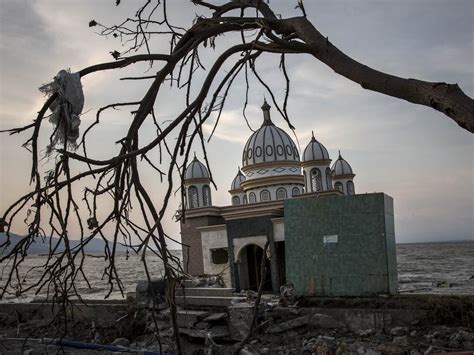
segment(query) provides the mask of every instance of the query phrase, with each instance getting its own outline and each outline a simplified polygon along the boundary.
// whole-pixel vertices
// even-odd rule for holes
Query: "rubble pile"
[[[327,307],[316,306],[308,307],[309,302],[293,297],[291,287],[285,287],[280,295],[263,294],[256,313],[255,306],[256,292],[236,293],[219,285],[217,280],[187,280],[177,288],[177,298],[181,297],[177,314],[177,320],[183,348],[187,354],[232,354],[244,338],[247,342],[239,353],[243,355],[272,354],[418,354],[474,351],[474,334],[471,320],[473,316],[472,296],[467,296],[464,310],[460,308],[460,303],[455,300],[456,310],[465,313],[450,322],[446,322],[445,311],[435,306],[436,312],[416,309],[420,304],[410,300],[413,309],[383,309],[378,298],[358,300],[350,299],[345,303],[341,300],[321,300]],[[0,312],[0,336],[9,337],[64,337],[96,344],[105,344],[134,352],[147,351],[173,354],[174,348],[174,336],[170,321],[170,312],[165,301],[166,284],[157,280],[150,283],[139,282],[135,294],[129,297],[129,304],[125,307],[115,309],[104,307],[94,320],[88,322],[86,318],[70,321],[67,330],[64,324],[54,328],[50,320],[25,317]],[[0,338],[0,353],[11,353],[15,346]],[[43,348],[27,343],[27,348],[40,354]],[[434,322],[434,314],[443,314],[442,321]],[[444,296],[441,300],[448,310],[452,308]],[[363,302],[365,308],[355,308],[356,302]],[[395,306],[394,300],[388,299],[387,304],[391,307]],[[254,315],[256,315],[255,328],[250,329]],[[46,345],[50,351],[55,345]],[[371,303],[378,308],[368,308]],[[332,301],[337,307],[328,306]],[[251,337],[246,339],[250,331]]]

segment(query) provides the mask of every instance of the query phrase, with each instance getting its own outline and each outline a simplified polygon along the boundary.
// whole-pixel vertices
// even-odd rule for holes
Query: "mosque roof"
[[[193,160],[190,163],[187,167],[185,173],[185,180],[198,179],[209,179],[210,177],[209,172],[205,165],[203,164],[194,156]]]
[[[285,131],[274,125],[270,117],[270,106],[265,100],[262,108],[264,119],[262,126],[250,136],[244,148],[242,158],[242,165],[244,168],[255,164],[268,162],[281,161],[300,161],[298,150],[295,144],[288,134]]]

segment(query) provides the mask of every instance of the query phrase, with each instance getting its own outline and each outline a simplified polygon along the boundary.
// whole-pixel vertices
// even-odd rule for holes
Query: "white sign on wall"
[[[326,244],[337,244],[338,242],[338,235],[325,235],[327,236],[323,236],[323,243]]]

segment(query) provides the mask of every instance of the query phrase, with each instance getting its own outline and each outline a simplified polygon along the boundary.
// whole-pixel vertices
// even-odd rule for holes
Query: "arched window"
[[[321,173],[319,169],[317,168],[313,168],[311,171],[311,184],[312,190],[313,192],[317,192],[322,191],[322,184]]]
[[[271,199],[270,192],[267,190],[262,190],[260,194],[260,198],[261,202],[270,201]]]
[[[348,195],[354,195],[355,193],[354,185],[352,181],[348,181],[347,184],[347,191]]]
[[[331,171],[329,167],[327,167],[325,172],[326,178],[327,190],[332,190],[331,172]]]
[[[282,187],[277,190],[276,195],[278,200],[286,199],[287,197],[287,193],[285,188]]]
[[[212,204],[211,201],[211,192],[209,186],[205,185],[204,187],[203,185],[203,205],[205,206],[209,206]]]
[[[240,205],[240,200],[239,196],[233,196],[232,199],[232,205]]]
[[[292,196],[296,196],[300,194],[300,192],[298,188],[296,187],[295,186],[292,190]]]
[[[198,190],[195,186],[190,186],[188,189],[189,207],[191,208],[195,208],[199,207]]]
[[[243,198],[243,204],[247,204],[248,203],[247,200],[247,195],[244,195]]]
[[[249,195],[249,203],[256,203],[256,197],[255,193],[251,192]]]
[[[336,182],[334,186],[335,188],[336,189],[342,192],[344,192],[343,184],[340,182]]]
[[[307,190],[309,190],[309,186],[308,184],[306,171],[303,171],[304,177],[304,183]]]

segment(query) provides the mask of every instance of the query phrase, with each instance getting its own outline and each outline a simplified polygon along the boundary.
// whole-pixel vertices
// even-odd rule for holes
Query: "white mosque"
[[[354,179],[355,175],[350,165],[340,154],[333,164],[326,148],[313,136],[304,150],[301,158],[295,143],[287,133],[272,122],[268,102],[262,105],[263,121],[262,126],[249,137],[243,149],[241,167],[230,185],[230,204],[226,206],[214,206],[211,199],[210,176],[206,166],[195,157],[186,168],[184,184],[186,199],[186,211],[180,220],[183,249],[183,264],[186,272],[191,275],[216,274],[221,275],[226,285],[236,289],[256,289],[261,280],[261,259],[264,247],[268,243],[269,260],[264,285],[266,290],[275,292],[290,279],[300,294],[337,295],[358,295],[378,293],[396,292],[396,270],[395,243],[393,228],[393,200],[383,193],[355,195]]]
[[[265,101],[262,107],[263,115],[263,122],[261,127],[250,136],[244,147],[242,155],[242,166],[233,180],[229,191],[232,205],[245,205],[285,199],[306,193],[318,193],[334,190],[338,190],[346,195],[355,195],[354,180],[355,175],[350,165],[340,154],[338,158],[331,167],[331,159],[326,148],[313,136],[304,150],[301,160],[297,147],[289,135],[282,129],[274,125],[270,117],[270,105]],[[185,184],[188,209],[211,206],[210,176],[206,166],[195,157],[185,171]]]

